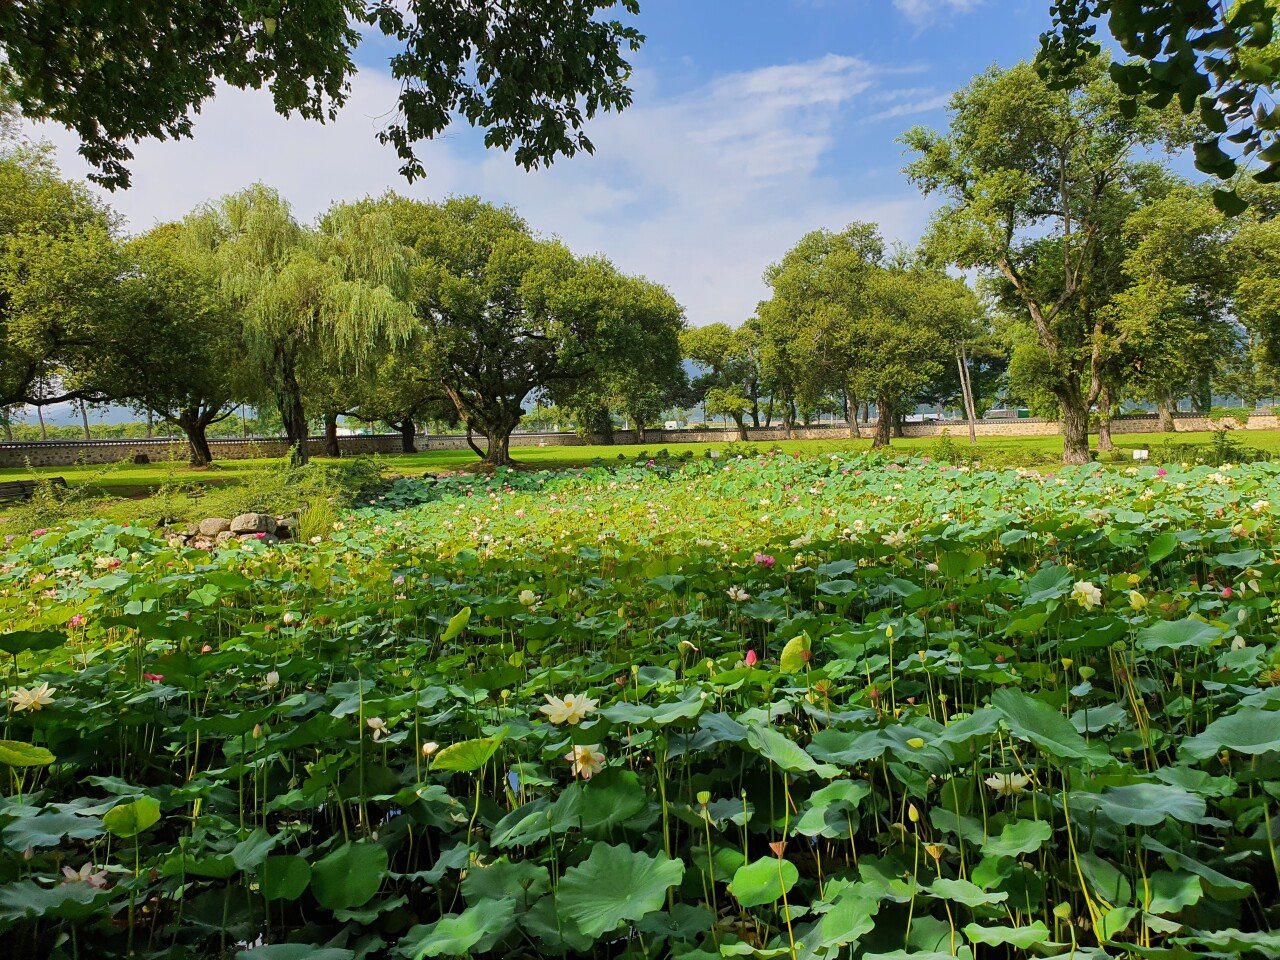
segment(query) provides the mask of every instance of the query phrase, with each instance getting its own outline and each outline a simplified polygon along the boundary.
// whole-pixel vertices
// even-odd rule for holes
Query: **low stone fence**
[[[188,459],[187,443],[182,438],[0,443],[0,467],[54,467],[81,464],[111,464],[143,454],[155,462]],[[657,447],[680,443],[725,443],[737,440],[737,429],[710,428],[673,430],[647,429],[642,442],[634,430],[615,430],[614,443]],[[209,440],[215,461],[280,457],[288,454],[288,445],[282,437]],[[986,437],[1049,436],[1061,433],[1057,421],[1032,419],[990,419],[976,422],[976,434]],[[1280,416],[1255,414],[1242,423],[1232,418],[1217,420],[1197,415],[1175,415],[1177,432],[1214,430],[1224,427],[1249,431],[1280,429]],[[401,453],[401,436],[397,434],[340,436],[339,445],[345,455]],[[514,434],[511,447],[579,446],[598,442],[597,438],[584,437],[572,432]],[[968,435],[968,424],[963,421],[938,421],[904,424],[906,437],[938,437],[945,433],[960,440]],[[791,439],[843,439],[849,437],[849,427],[844,422],[793,428]],[[1160,424],[1155,416],[1122,416],[1112,420],[1112,434],[1158,433]],[[419,451],[468,449],[465,436],[419,436],[414,442]],[[748,438],[753,441],[780,441],[788,438],[783,427],[747,428]],[[308,445],[315,456],[324,453],[324,438],[311,438]],[[862,436],[869,437],[877,425],[873,422],[858,425]],[[483,448],[483,437],[476,441]]]

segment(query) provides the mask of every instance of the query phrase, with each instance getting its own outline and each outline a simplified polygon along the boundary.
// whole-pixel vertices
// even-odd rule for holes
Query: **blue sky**
[[[931,206],[903,178],[899,134],[914,124],[945,126],[945,98],[981,69],[1031,56],[1048,21],[1049,0],[643,0],[639,26],[649,39],[635,59],[635,105],[621,114],[598,117],[589,130],[598,152],[558,162],[550,169],[524,173],[504,154],[485,150],[478,134],[460,126],[421,150],[429,176],[409,187],[398,176],[395,154],[373,140],[396,98],[381,45],[363,48],[350,102],[336,122],[325,126],[277,117],[264,94],[225,90],[200,113],[192,141],[139,145],[132,189],[109,198],[136,231],[182,215],[198,202],[261,180],[280,189],[304,219],[316,217],[335,199],[350,199],[392,188],[426,199],[473,193],[517,207],[539,232],[560,237],[578,253],[604,253],[624,269],[666,284],[687,309],[690,323],[742,322],[766,293],[760,273],[809,230],[859,219],[878,221],[889,239],[912,242],[924,228]],[[54,141],[67,174],[85,172],[66,133],[45,127],[36,133]]]

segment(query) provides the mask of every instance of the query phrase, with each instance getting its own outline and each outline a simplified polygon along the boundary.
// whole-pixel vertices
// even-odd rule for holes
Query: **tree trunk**
[[[795,413],[794,406],[789,400],[783,402],[783,426],[785,439],[790,440],[794,438],[794,425]]]
[[[326,412],[324,418],[325,456],[338,459],[342,454],[338,436],[338,427],[337,423],[338,417],[336,413]]]
[[[41,438],[42,441],[47,440],[47,429],[43,414],[43,409],[41,405],[36,406]]]
[[[732,415],[737,429],[737,439],[740,441],[746,441],[749,439],[745,422],[745,418],[740,414],[736,413]]]
[[[1173,407],[1174,403],[1172,395],[1164,392],[1157,400],[1157,413],[1159,421],[1159,431],[1164,432],[1176,432],[1176,426],[1173,414]]]
[[[84,401],[80,401],[79,406],[83,427],[84,437],[87,441],[92,439],[89,422],[87,414],[87,406]]]
[[[6,441],[11,443],[14,442],[14,436],[12,428],[12,412],[7,410],[3,414],[3,422]]]
[[[844,392],[844,405],[845,417],[848,427],[849,437],[852,439],[861,439],[861,434],[857,419],[858,407],[858,403],[851,392],[847,388]]]
[[[892,419],[893,425],[893,436],[897,438],[905,438],[905,432],[904,426],[905,422],[905,414],[895,411],[894,415]]]
[[[309,461],[308,438],[308,428],[300,389],[292,363],[288,361],[282,365],[281,378],[277,396],[278,406],[286,436],[292,450],[291,460],[294,465],[304,465]]]
[[[877,422],[872,445],[873,449],[890,447],[893,415],[886,402],[881,398],[877,398]]]
[[[393,425],[397,427],[401,437],[401,452],[408,454],[417,452],[415,442],[416,430],[416,426],[412,418],[407,417],[397,424]]]
[[[468,445],[475,454],[483,460],[487,455],[486,451],[482,450],[478,446],[474,441],[474,436],[472,427],[468,422],[466,432],[466,441]]]
[[[1091,462],[1088,434],[1088,409],[1078,391],[1063,391],[1058,394],[1060,409],[1060,420],[1064,444],[1063,457],[1064,464],[1086,464]]]
[[[207,467],[212,463],[213,459],[206,432],[208,425],[195,409],[186,409],[179,412],[177,424],[187,438],[189,449],[189,466],[194,467]]]
[[[511,466],[512,462],[509,454],[510,432],[497,429],[487,434],[488,446],[488,451],[484,459],[484,465],[493,468]]]
[[[1099,451],[1109,452],[1114,450],[1111,431],[1113,411],[1113,407],[1110,388],[1104,384],[1100,392],[1098,406],[1099,415],[1098,446]]]
[[[976,444],[977,440],[976,431],[976,414],[969,372],[967,354],[962,343],[957,350],[957,360],[965,415],[968,423],[969,435],[970,444]]]
[[[154,436],[154,420],[153,413],[149,408],[146,412],[146,435],[147,439],[152,439]]]

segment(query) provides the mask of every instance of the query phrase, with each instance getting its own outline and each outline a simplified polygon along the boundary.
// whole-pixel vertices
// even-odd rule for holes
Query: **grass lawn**
[[[0,468],[0,480],[62,476],[84,504],[84,513],[116,520],[155,521],[160,505],[151,502],[159,491],[169,493],[162,507],[169,517],[188,519],[206,515],[215,509],[235,509],[237,496],[270,483],[282,473],[280,459],[223,460],[206,469],[193,470],[180,461],[136,465],[125,460],[117,464],[32,468]],[[513,456],[521,466],[532,469],[557,469],[629,459],[665,451],[671,455],[704,456],[710,450],[730,453],[778,449],[810,456],[870,449],[871,440],[829,439],[735,443],[698,443],[525,447],[513,448]],[[1061,454],[1061,437],[984,437],[977,442],[977,455],[999,466],[1051,466]],[[463,449],[376,457],[387,473],[407,475],[472,469],[478,461],[471,451]],[[1121,454],[1140,446],[1158,447],[1163,444],[1205,444],[1213,438],[1209,431],[1171,434],[1133,434],[1116,436],[1115,444]],[[1280,431],[1240,431],[1232,434],[1232,441],[1280,455]],[[928,452],[939,444],[938,437],[894,439],[892,450]],[[962,454],[972,450],[965,436],[951,436],[951,441]],[[0,504],[0,519],[13,507]]]

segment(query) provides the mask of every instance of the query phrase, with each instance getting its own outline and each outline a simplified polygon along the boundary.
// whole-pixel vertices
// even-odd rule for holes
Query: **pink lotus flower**
[[[754,649],[748,649],[744,657],[744,662],[747,667],[753,667],[758,661],[758,657]]]
[[[70,628],[79,628],[84,626],[87,621],[85,616],[81,614],[74,614],[67,622],[67,626]]]
[[[261,540],[265,538],[266,534],[265,532],[258,532],[253,535],[255,539]]]
[[[1156,472],[1158,477],[1163,477],[1167,476],[1167,470],[1164,467],[1158,468]]]
[[[760,553],[755,553],[754,558],[755,563],[766,568],[772,568],[776,562],[776,558],[771,555]]]
[[[145,673],[142,675],[145,680],[155,683],[162,682],[164,679],[164,675],[149,673]]]
[[[47,528],[39,528],[31,531],[31,536],[36,538],[40,537],[44,535],[48,532]]]
[[[1227,599],[1231,599],[1234,594],[1233,588],[1229,586],[1224,586],[1221,591],[1222,598]]]

